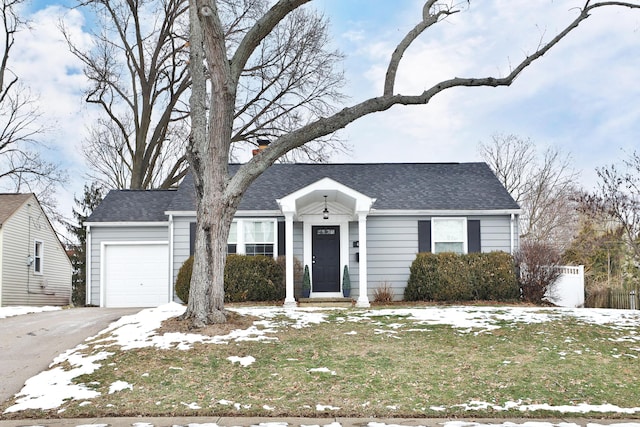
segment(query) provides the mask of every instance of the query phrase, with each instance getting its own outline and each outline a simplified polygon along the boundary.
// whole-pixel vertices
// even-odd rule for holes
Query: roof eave
[[[83,222],[83,226],[99,226],[110,227],[133,226],[165,226],[169,225],[169,221],[115,221],[107,221],[103,222],[95,221],[91,221],[89,222]]]
[[[466,216],[477,215],[520,215],[522,211],[521,209],[450,209],[418,209],[414,210],[410,209],[373,209],[370,213],[371,216],[443,216],[462,215]]]

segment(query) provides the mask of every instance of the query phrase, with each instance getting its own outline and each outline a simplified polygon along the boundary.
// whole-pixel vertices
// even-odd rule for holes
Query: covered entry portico
[[[358,298],[356,304],[359,308],[370,306],[367,294],[367,240],[366,225],[367,217],[375,200],[329,178],[323,178],[282,198],[277,201],[285,218],[286,288],[285,306],[297,306],[294,296],[294,221],[303,222],[303,265],[309,266],[311,277],[311,297],[332,297],[341,296],[342,271],[345,265],[349,265],[349,222],[358,220],[359,257],[358,272]],[[329,215],[323,214],[326,206]]]

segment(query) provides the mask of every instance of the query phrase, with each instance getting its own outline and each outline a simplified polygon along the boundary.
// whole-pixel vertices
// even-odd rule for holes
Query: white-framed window
[[[274,221],[244,221],[245,254],[250,255],[262,255],[274,257],[274,245],[275,241],[274,234]]]
[[[35,274],[43,274],[43,255],[44,243],[39,240],[34,240],[34,251],[33,268]]]
[[[452,252],[462,254],[467,253],[467,222],[466,218],[455,218],[451,217],[443,218],[433,218],[432,219],[432,253]]]
[[[275,249],[277,246],[277,221],[274,219],[237,219],[232,223],[227,244],[228,253],[235,253],[249,255],[263,255],[273,257],[276,253]]]
[[[231,225],[227,244],[227,253],[230,254],[235,254],[237,251],[237,222],[233,222]]]

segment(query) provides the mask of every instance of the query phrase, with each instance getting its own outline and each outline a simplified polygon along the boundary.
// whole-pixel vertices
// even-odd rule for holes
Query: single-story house
[[[34,194],[0,194],[0,306],[26,305],[31,306],[58,305],[67,305],[71,303],[72,287],[72,265],[63,246],[46,215]]]
[[[374,164],[275,164],[265,171],[248,189],[235,216],[228,242],[228,253],[286,257],[286,305],[295,305],[293,263],[294,257],[310,269],[312,286],[311,297],[340,297],[344,266],[348,266],[353,297],[359,306],[368,306],[375,290],[384,285],[391,287],[397,299],[401,299],[409,276],[409,268],[417,253],[423,251],[487,252],[496,250],[512,252],[518,247],[518,218],[520,208],[485,163],[378,163]],[[110,191],[86,222],[88,251],[87,303],[103,306],[152,306],[173,300],[173,287],[179,268],[193,252],[196,215],[193,179],[188,174],[177,190],[132,190]],[[230,174],[239,166],[230,165]]]

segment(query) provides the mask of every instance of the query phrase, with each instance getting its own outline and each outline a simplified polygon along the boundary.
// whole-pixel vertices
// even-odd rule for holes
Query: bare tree
[[[202,0],[190,0],[190,61],[193,84],[192,95],[190,100],[192,128],[188,150],[189,162],[193,171],[197,203],[196,250],[188,306],[183,318],[190,320],[194,326],[225,321],[223,277],[229,228],[242,196],[252,182],[271,165],[288,152],[309,142],[328,135],[369,114],[384,111],[395,105],[421,105],[429,103],[439,93],[454,87],[508,86],[530,65],[555,46],[598,8],[613,5],[640,9],[640,5],[626,2],[597,2],[587,1],[577,13],[577,17],[547,43],[539,46],[535,52],[523,59],[505,77],[453,78],[442,81],[418,94],[404,95],[395,93],[396,72],[403,56],[410,45],[427,29],[459,11],[456,5],[441,4],[434,0],[427,0],[417,23],[398,44],[390,59],[383,92],[380,96],[364,100],[328,116],[310,117],[305,124],[280,136],[266,149],[241,166],[233,176],[229,176],[227,164],[233,135],[235,110],[242,75],[251,57],[260,50],[265,40],[285,18],[312,0],[279,0],[253,24],[239,42],[230,50],[221,19],[219,3]]]
[[[183,0],[147,0],[133,1],[89,0],[81,4],[90,8],[100,22],[99,31],[92,34],[95,46],[87,52],[77,46],[63,26],[63,32],[72,53],[85,64],[85,73],[91,84],[86,94],[86,101],[101,108],[105,116],[93,124],[85,148],[85,156],[93,171],[93,177],[110,187],[138,189],[159,187],[167,188],[177,183],[184,175],[187,167],[184,149],[188,132],[184,120],[187,114],[183,98],[190,84],[188,68],[186,9],[188,4]]]
[[[66,176],[56,164],[46,161],[40,153],[46,147],[36,139],[46,130],[38,122],[40,115],[37,105],[37,98],[20,82],[18,77],[10,68],[10,58],[16,35],[26,25],[17,14],[17,10],[25,0],[4,0],[0,7],[3,26],[0,67],[0,184],[5,189],[16,192],[35,192],[50,215],[54,215],[55,202],[53,195],[56,186],[65,180]]]
[[[92,170],[93,177],[114,188],[168,188],[176,184],[187,171],[185,149],[188,136],[188,109],[182,99],[188,94],[191,81],[188,66],[186,0],[146,0],[131,2],[120,0],[89,0],[85,2],[102,21],[100,32],[92,34],[96,45],[89,51],[84,51],[75,45],[69,34],[65,32],[71,51],[85,63],[85,73],[92,85],[86,96],[86,101],[100,106],[105,115],[92,125],[85,147],[85,156]],[[343,82],[342,74],[335,71],[334,65],[342,57],[336,52],[328,50],[327,22],[323,17],[309,11],[296,11],[271,32],[260,47],[248,60],[242,72],[235,109],[232,142],[245,151],[248,145],[256,145],[259,139],[273,139],[306,123],[309,118],[330,113],[332,102],[340,98],[339,89]],[[239,42],[250,27],[267,9],[267,0],[226,0],[219,2],[224,34],[230,47]],[[323,140],[332,144],[317,143],[301,148],[293,158],[303,157],[316,161],[326,160],[332,151],[343,149],[344,145],[330,135]],[[150,24],[146,19],[147,15],[155,17]]]
[[[560,276],[560,270],[557,268],[561,259],[560,253],[552,246],[543,242],[525,241],[521,246],[514,256],[514,260],[518,273],[518,280],[521,292],[521,296],[524,301],[536,304],[540,304],[546,299],[552,300],[558,296],[554,285]]]
[[[580,199],[584,211],[596,217],[604,218],[613,223],[609,228],[622,228],[626,243],[633,257],[636,267],[640,266],[640,156],[639,152],[635,152],[622,161],[622,168],[612,165],[607,166],[597,169],[599,181],[593,194],[584,194]]]
[[[561,250],[568,244],[577,232],[578,224],[577,205],[574,200],[577,189],[578,173],[572,168],[569,155],[564,155],[556,148],[548,148],[540,155],[531,139],[510,135],[496,134],[489,143],[480,143],[478,149],[481,156],[523,210],[520,224],[521,228],[520,233],[522,239],[549,244]]]

